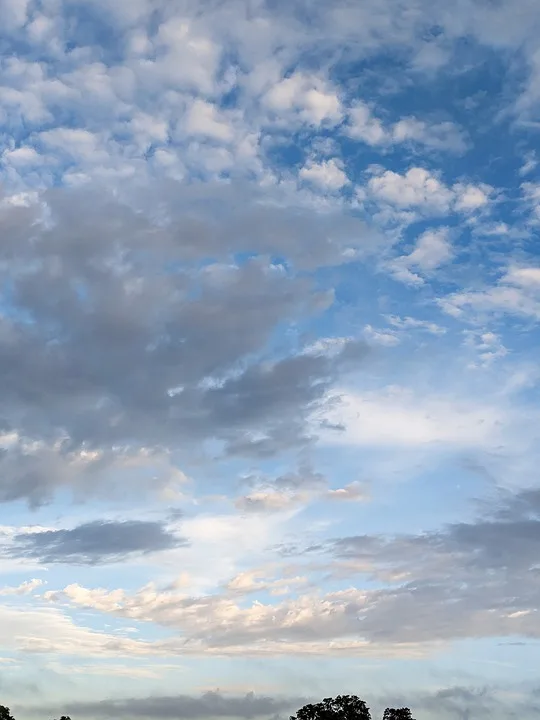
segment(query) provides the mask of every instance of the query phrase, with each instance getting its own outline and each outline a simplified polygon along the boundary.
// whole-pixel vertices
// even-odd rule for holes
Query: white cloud
[[[90,162],[109,161],[109,154],[102,146],[102,139],[94,133],[82,128],[68,128],[66,127],[45,131],[39,134],[39,140],[46,148],[55,150],[61,153],[65,153],[81,161]]]
[[[497,313],[527,316],[540,319],[540,268],[532,266],[533,267],[511,267],[499,280],[496,285],[483,290],[457,292],[439,300],[439,304],[445,312],[456,317],[463,315],[467,309],[478,312],[489,313]]]
[[[350,501],[364,501],[369,499],[369,494],[363,484],[357,481],[349,484],[342,488],[330,489],[327,494],[328,499],[332,500],[349,502]]]
[[[174,88],[191,89],[207,95],[212,94],[216,89],[216,79],[222,48],[200,29],[196,27],[196,21],[183,17],[173,16],[161,23],[157,32],[156,45],[159,52],[157,60],[144,63],[141,68],[142,80],[146,74],[148,84],[155,83],[157,87],[170,86]]]
[[[463,153],[468,148],[463,133],[456,125],[451,122],[445,122],[430,124],[412,117],[407,117],[397,122],[391,130],[392,140],[397,143],[414,142],[435,150],[446,150],[458,153]]]
[[[235,505],[239,511],[243,512],[258,513],[278,512],[290,510],[307,502],[308,498],[306,494],[265,489],[261,489],[240,497],[236,499]]]
[[[485,368],[489,366],[497,360],[504,357],[508,354],[508,350],[504,345],[499,335],[490,331],[476,331],[465,331],[466,344],[474,349],[478,356],[478,360],[473,361],[470,366],[473,368]]]
[[[423,278],[417,272],[424,273],[433,271],[451,260],[453,256],[453,250],[448,238],[448,228],[440,228],[436,230],[428,230],[419,237],[414,248],[411,253],[393,260],[388,266],[394,277],[408,284],[418,285],[423,283]]]
[[[217,108],[212,104],[200,99],[196,99],[190,107],[187,112],[184,126],[187,133],[191,135],[199,135],[220,141],[228,142],[233,139],[234,133],[232,127],[224,118],[222,114],[218,112]]]
[[[165,654],[168,647],[170,653],[204,655],[239,655],[246,656],[296,654],[349,654],[377,656],[412,656],[433,651],[430,644],[372,642],[358,639],[358,614],[371,605],[371,592],[358,589],[351,589],[324,594],[306,592],[277,604],[255,601],[247,606],[239,603],[233,588],[228,594],[191,597],[168,591],[160,591],[152,584],[131,595],[122,590],[88,589],[72,583],[61,591],[46,593],[50,602],[67,602],[73,606],[87,608],[121,617],[156,623],[182,631],[182,636],[166,641],[147,644],[149,652]],[[250,589],[257,580],[249,575],[232,580],[239,582],[241,590]],[[292,581],[291,586],[299,585],[298,589],[302,591],[302,584]],[[351,613],[351,607],[355,607],[357,612]]]
[[[522,177],[527,175],[534,171],[538,165],[538,160],[535,151],[530,152],[526,153],[523,164],[519,170],[519,175]]]
[[[323,442],[340,445],[387,447],[419,447],[427,445],[443,445],[466,448],[484,446],[493,442],[498,437],[502,416],[500,409],[471,401],[458,400],[441,396],[418,396],[411,391],[398,387],[389,387],[380,391],[360,393],[342,392],[335,395],[335,401],[319,420],[325,420],[331,425],[345,428],[342,432],[323,431]]]
[[[484,207],[488,205],[490,196],[493,190],[489,185],[483,184],[479,185],[465,184],[458,183],[453,187],[456,197],[454,207],[455,211],[468,213]]]
[[[342,115],[341,103],[336,93],[327,87],[325,82],[314,76],[305,75],[301,73],[294,73],[289,77],[282,79],[271,87],[262,98],[263,104],[282,117],[296,113],[301,121],[317,126],[326,123],[334,125],[341,121]]]
[[[70,619],[55,609],[22,609],[6,606],[0,606],[0,642],[3,648],[28,653],[53,653],[59,656],[70,656],[103,658],[108,657],[129,657],[133,655],[142,655],[167,654],[158,647],[144,642],[95,631],[88,628],[78,626]]]
[[[6,150],[2,156],[3,161],[17,168],[21,168],[22,169],[34,166],[38,166],[45,162],[45,158],[38,153],[33,147],[27,146],[22,146],[13,150]]]
[[[386,331],[375,329],[369,324],[364,327],[364,335],[369,342],[387,347],[391,347],[400,344],[400,339],[396,333],[390,330]]]
[[[424,330],[435,335],[441,335],[446,333],[446,329],[433,322],[410,317],[411,316],[401,317],[392,315],[387,318],[389,323],[395,328],[405,330],[416,330],[414,329]]]
[[[2,19],[2,24],[4,31],[13,32],[22,27],[27,22],[29,4],[29,0],[0,0],[0,16]]]
[[[360,140],[371,146],[381,146],[406,143],[414,143],[430,149],[451,151],[457,153],[462,153],[468,148],[462,130],[451,122],[429,123],[413,117],[405,117],[393,124],[385,126],[366,103],[358,102],[348,110],[348,122],[344,129],[351,138]]]
[[[445,214],[449,209],[453,198],[452,193],[435,175],[423,168],[413,166],[403,175],[389,170],[376,172],[368,181],[367,188],[370,195],[374,198],[391,204],[400,208],[407,208],[411,207],[437,214]]]
[[[443,182],[439,176],[424,168],[418,167],[412,167],[403,174],[381,168],[372,168],[372,175],[367,183],[366,191],[368,197],[380,202],[387,203],[395,208],[410,208],[424,215],[446,215],[452,211],[469,214],[487,207],[494,189],[490,186],[485,184],[478,185],[457,183],[450,187]]]
[[[342,165],[338,160],[332,158],[318,163],[310,160],[306,164],[299,172],[300,178],[329,191],[338,191],[348,183],[348,179]]]
[[[349,110],[349,120],[346,129],[349,136],[355,139],[359,139],[370,145],[377,145],[384,144],[388,139],[387,133],[379,119],[373,116],[371,109],[365,103],[358,103]]]
[[[418,268],[422,270],[432,270],[449,261],[453,255],[453,251],[448,239],[448,228],[443,228],[433,231],[430,230],[425,232],[420,236],[412,253],[406,257],[407,264]]]
[[[38,579],[32,579],[24,582],[20,585],[16,587],[5,587],[0,590],[0,595],[5,596],[20,596],[24,595],[31,594],[36,590],[44,585],[45,581]]]
[[[522,184],[521,188],[523,193],[524,198],[531,210],[535,221],[540,221],[540,184],[530,182]]]
[[[503,282],[514,285],[531,288],[536,288],[540,291],[540,267],[513,267],[507,271],[507,272],[503,278]]]
[[[154,116],[143,112],[135,113],[130,122],[131,130],[135,139],[139,145],[146,146],[154,142],[163,143],[167,142],[169,135],[169,125],[166,120],[158,116]]]

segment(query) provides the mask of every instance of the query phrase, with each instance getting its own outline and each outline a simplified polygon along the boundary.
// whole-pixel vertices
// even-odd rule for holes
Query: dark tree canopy
[[[4,706],[0,705],[0,720],[14,720],[13,716],[12,716],[9,708]]]
[[[357,696],[341,695],[334,698],[326,698],[321,702],[314,704],[309,704],[299,709],[295,715],[290,717],[290,720],[371,720],[370,712],[364,701],[360,700]]]
[[[410,709],[405,707],[403,708],[386,708],[383,716],[383,720],[413,720]]]

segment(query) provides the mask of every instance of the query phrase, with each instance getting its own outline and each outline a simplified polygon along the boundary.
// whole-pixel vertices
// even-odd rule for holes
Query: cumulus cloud
[[[342,164],[333,158],[319,163],[310,161],[300,170],[299,175],[300,178],[330,191],[335,191],[339,190],[349,182],[346,174],[342,168]]]
[[[320,78],[300,73],[296,73],[280,80],[269,89],[263,99],[268,108],[280,117],[295,116],[301,121],[317,126],[324,123],[334,125],[340,121],[342,115],[341,104],[337,94]]]
[[[423,279],[419,273],[430,273],[451,260],[453,256],[453,250],[449,240],[449,233],[448,228],[441,228],[436,230],[428,230],[419,237],[413,250],[409,254],[395,259],[389,266],[394,277],[406,283],[415,285],[423,283]]]
[[[368,192],[375,198],[399,207],[406,208],[410,207],[419,208],[426,213],[443,214],[448,211],[452,198],[452,192],[435,175],[423,168],[411,168],[403,175],[389,170],[377,172],[369,180],[367,184]]]
[[[420,216],[443,216],[453,212],[470,214],[488,207],[493,188],[485,184],[480,185],[456,183],[451,186],[446,185],[438,174],[421,167],[411,167],[404,174],[379,167],[374,167],[364,189],[359,195],[379,203],[387,204],[398,210],[412,210]]]

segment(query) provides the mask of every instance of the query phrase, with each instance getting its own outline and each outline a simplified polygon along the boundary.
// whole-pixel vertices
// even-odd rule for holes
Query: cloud
[[[131,520],[115,522],[107,521],[96,521],[80,525],[72,529],[50,530],[42,530],[15,534],[10,545],[5,551],[9,557],[33,559],[45,564],[55,564],[92,565],[119,562],[133,555],[144,555],[174,548],[183,545],[186,541],[167,530],[160,522]]]
[[[456,183],[453,188],[456,195],[456,199],[454,207],[457,212],[462,212],[469,213],[487,206],[489,202],[490,196],[494,189],[485,184],[477,185]]]
[[[369,498],[369,494],[367,492],[365,487],[362,483],[355,481],[343,487],[344,488],[329,489],[327,494],[328,499],[340,501],[364,501]]]
[[[433,174],[423,168],[416,167],[408,169],[404,175],[389,170],[377,172],[368,180],[367,187],[369,194],[373,197],[401,208],[418,208],[423,212],[435,214],[445,214],[449,210],[452,199],[452,192]]]
[[[310,161],[300,170],[299,175],[300,178],[330,191],[335,191],[339,190],[348,183],[348,179],[339,162],[336,159],[332,158],[318,163]]]
[[[426,231],[418,238],[415,246],[410,254],[397,258],[388,265],[395,278],[409,284],[418,285],[424,282],[422,276],[412,271],[416,270],[425,273],[431,272],[450,261],[453,257],[453,250],[449,240],[449,228],[441,228]]]
[[[433,322],[407,316],[403,318],[398,316],[388,316],[388,322],[395,328],[403,330],[424,330],[429,333],[435,335],[441,335],[446,333],[446,329]]]
[[[226,593],[191,597],[169,590],[156,591],[154,587],[143,588],[133,595],[121,590],[89,589],[76,585],[44,594],[49,601],[66,603],[140,621],[155,622],[182,632],[182,646],[189,652],[246,653],[310,653],[323,651],[320,642],[326,642],[326,652],[363,652],[367,654],[433,651],[439,642],[471,637],[538,636],[536,597],[538,590],[537,564],[540,516],[540,491],[535,488],[512,493],[502,491],[480,506],[473,521],[451,523],[440,529],[419,534],[365,535],[340,538],[322,544],[306,553],[316,570],[323,567],[333,579],[357,577],[355,586],[328,592],[318,591],[299,578],[281,578],[277,584],[260,573],[239,575],[228,583]],[[285,598],[279,604],[257,601],[251,604],[239,603],[237,596],[263,589],[270,590],[284,588]],[[378,587],[363,588],[358,576],[377,583]],[[331,557],[332,564],[317,564],[321,555]]]
[[[2,604],[0,608],[0,639],[6,651],[13,651],[30,655],[43,653],[69,657],[100,658],[109,658],[139,656],[156,656],[167,654],[158,645],[113,634],[102,633],[88,628],[76,625],[72,620],[54,608],[18,608]]]
[[[467,311],[484,314],[506,314],[536,318],[540,318],[540,269],[535,266],[510,267],[499,279],[496,284],[483,290],[474,290],[458,292],[440,299],[439,303],[442,309],[451,316],[460,317]]]
[[[370,325],[366,325],[364,329],[364,335],[369,342],[375,345],[379,345],[388,347],[392,347],[400,343],[400,338],[394,331],[390,329],[386,331],[378,330],[374,328]]]
[[[451,151],[462,155],[469,148],[463,130],[450,121],[430,124],[413,117],[407,117],[397,122],[392,129],[392,138],[394,142],[416,142],[430,149]]]
[[[364,487],[359,482],[353,482],[342,488],[333,489],[329,488],[327,479],[321,473],[315,473],[310,467],[306,466],[300,468],[297,473],[288,473],[272,479],[262,476],[252,475],[244,478],[243,482],[250,490],[236,499],[235,505],[241,512],[250,513],[286,512],[311,503],[327,499],[349,501],[355,501],[366,500],[368,496]]]
[[[412,657],[432,652],[433,648],[429,643],[422,647],[413,641],[397,646],[390,642],[375,643],[359,635],[360,629],[358,615],[369,600],[369,592],[353,589],[326,593],[308,592],[297,583],[292,582],[283,601],[277,604],[256,600],[247,605],[243,600],[243,592],[239,597],[234,587],[225,593],[193,597],[185,596],[173,591],[157,591],[154,586],[143,588],[131,596],[122,590],[88,589],[76,584],[69,585],[61,591],[48,591],[44,596],[50,603],[62,603],[139,621],[156,623],[177,631],[180,635],[159,643],[147,644],[149,653],[237,656],[324,655],[328,654]],[[297,597],[290,597],[296,584],[300,593]]]
[[[365,196],[373,201],[387,204],[399,210],[411,209],[423,216],[443,216],[455,212],[468,214],[485,209],[489,206],[490,198],[495,189],[486,184],[470,184],[456,183],[451,186],[446,185],[438,174],[421,167],[410,167],[404,174],[379,167],[373,167],[364,191],[360,192],[361,197]]]
[[[5,596],[21,596],[31,594],[46,583],[40,579],[32,579],[24,582],[20,585],[16,587],[5,587],[0,590],[0,595]]]
[[[404,388],[392,386],[381,390],[362,393],[344,392],[335,394],[334,401],[322,415],[317,415],[317,419],[326,421],[323,427],[341,427],[340,431],[327,430],[323,435],[324,441],[332,444],[362,447],[390,447],[399,448],[444,445],[451,447],[486,447],[497,442],[503,417],[499,408],[483,405],[476,400],[462,401],[438,395],[421,397]]]
[[[417,535],[402,535],[391,539],[373,536],[361,536],[336,540],[335,554],[350,563],[356,562],[360,572],[368,572],[380,581],[393,585],[373,594],[363,613],[362,630],[383,641],[392,637],[396,642],[409,641],[413,638],[427,642],[443,638],[517,636],[538,637],[535,599],[538,583],[535,558],[538,550],[539,490],[533,489],[514,493],[504,493],[485,506],[474,522],[451,524],[440,530]]]
[[[393,124],[384,125],[382,121],[376,116],[370,106],[362,102],[357,102],[348,111],[348,122],[345,129],[350,138],[362,141],[371,146],[388,146],[409,143],[435,150],[443,150],[462,154],[469,148],[464,132],[452,122],[429,123],[413,117],[405,117]]]
[[[371,110],[365,103],[358,103],[349,110],[349,121],[347,127],[347,131],[351,138],[362,140],[370,145],[384,144],[387,140],[387,133],[381,121],[373,115]]]
[[[318,126],[322,124],[335,125],[341,120],[342,112],[340,100],[323,79],[297,72],[280,80],[269,89],[263,99],[264,104],[280,118],[293,114],[302,122]]]
[[[291,697],[276,698],[249,693],[244,696],[225,695],[213,690],[199,696],[187,695],[156,696],[106,700],[90,702],[72,702],[67,709],[70,714],[83,717],[102,718],[122,718],[129,717],[152,718],[157,716],[173,720],[195,720],[199,718],[248,718],[275,716],[284,711],[292,712],[296,706],[302,706],[304,699]],[[49,715],[58,711],[51,708]]]
[[[501,491],[486,502],[477,505],[477,515],[472,521],[450,523],[438,530],[392,536],[372,534],[338,538],[307,548],[303,555],[305,575],[324,570],[333,581],[354,578],[354,585],[326,592],[301,576],[270,578],[262,572],[244,572],[231,579],[220,594],[189,596],[174,589],[159,590],[152,585],[131,594],[123,590],[89,589],[73,583],[60,591],[47,591],[44,598],[53,603],[63,603],[137,621],[157,623],[177,632],[179,636],[149,648],[148,652],[179,652],[236,655],[316,654],[417,655],[428,654],[440,648],[440,644],[463,638],[538,637],[536,600],[539,580],[536,569],[539,543],[540,491],[535,488],[517,492]],[[243,598],[260,590],[284,596],[280,603],[258,600],[246,604]]]

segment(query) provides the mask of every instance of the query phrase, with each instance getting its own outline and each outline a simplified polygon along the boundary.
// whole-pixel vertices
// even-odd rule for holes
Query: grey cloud
[[[252,718],[275,715],[284,711],[292,711],[303,704],[304,700],[297,698],[275,698],[248,693],[244,696],[224,695],[218,692],[207,692],[200,696],[181,695],[171,696],[155,696],[70,704],[64,711],[75,717],[116,718],[133,717],[195,720],[199,718]]]
[[[44,564],[63,563],[85,565],[94,565],[121,561],[131,555],[148,554],[174,548],[186,544],[185,540],[171,532],[159,522],[147,521],[126,521],[122,522],[104,521],[95,521],[68,529],[21,533],[14,536],[12,545],[4,553],[11,557],[35,559]]]
[[[430,693],[417,691],[411,687],[411,692],[406,695],[388,694],[384,698],[380,698],[376,704],[381,709],[387,706],[407,706],[411,708],[413,717],[419,718],[447,718],[451,720],[467,720],[474,718],[494,717],[503,719],[513,717],[516,709],[505,701],[503,694],[499,695],[498,690],[490,687],[458,686],[443,688]],[[527,713],[526,704],[532,698],[529,692],[521,692],[521,699],[516,703],[524,713],[520,717],[533,717],[532,713]]]
[[[274,478],[258,475],[251,475],[243,478],[243,484],[247,492],[236,500],[236,507],[245,512],[273,512],[290,508],[307,499],[323,492],[328,489],[328,482],[322,474],[314,472],[308,465],[304,465],[296,472],[290,472]]]
[[[168,720],[193,720],[217,717],[234,717],[247,718],[269,716],[282,716],[293,712],[307,702],[317,702],[326,694],[332,694],[326,691],[318,697],[303,698],[285,697],[273,698],[250,693],[245,696],[234,696],[213,692],[206,693],[201,696],[154,696],[69,704],[66,708],[46,708],[48,715],[58,715],[67,711],[72,716],[103,718],[139,717],[144,718],[162,717]],[[534,688],[507,686],[496,688],[488,686],[476,687],[471,685],[447,687],[431,692],[420,691],[413,686],[407,694],[385,693],[376,697],[358,692],[371,708],[373,717],[381,717],[385,707],[410,707],[414,718],[418,720],[433,720],[440,718],[451,720],[470,720],[487,717],[503,720],[507,718],[535,718],[538,711],[537,694]],[[31,713],[35,708],[28,707],[14,707],[16,712],[27,711]],[[508,700],[506,693],[509,689],[512,693],[513,700]]]
[[[537,619],[540,594],[540,571],[538,560],[540,549],[540,508],[538,490],[527,490],[514,495],[502,494],[498,505],[491,501],[489,514],[479,516],[476,522],[451,524],[441,530],[418,535],[406,535],[389,538],[378,536],[360,536],[340,539],[333,543],[331,550],[345,574],[356,566],[381,581],[386,581],[387,587],[373,593],[370,605],[361,615],[358,632],[373,640],[402,642],[427,641],[464,637],[513,636],[540,637]]]
[[[132,211],[133,196],[121,202],[89,188],[51,191],[42,198],[49,210],[44,218],[42,206],[0,207],[4,238],[0,252],[0,276],[10,288],[9,311],[0,320],[0,373],[2,384],[1,426],[28,438],[54,442],[67,435],[61,454],[83,447],[114,451],[118,447],[185,449],[212,437],[222,441],[231,454],[266,455],[310,441],[305,421],[337,374],[358,366],[366,352],[364,344],[350,343],[337,358],[290,354],[268,365],[268,347],[275,330],[324,311],[333,301],[332,292],[319,289],[309,272],[297,272],[304,259],[312,266],[343,261],[343,250],[351,244],[361,249],[371,233],[355,218],[319,219],[283,208],[257,209],[260,198],[235,190],[199,189],[164,184],[162,196],[148,192],[161,211]],[[0,500],[29,497],[35,505],[45,501],[61,481],[53,462],[45,477],[27,449],[18,458],[27,469],[16,468],[13,451],[0,488]],[[253,257],[235,266],[235,253],[251,252]],[[272,264],[271,255],[286,256],[288,267]]]

